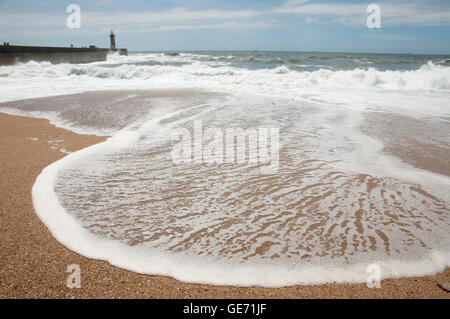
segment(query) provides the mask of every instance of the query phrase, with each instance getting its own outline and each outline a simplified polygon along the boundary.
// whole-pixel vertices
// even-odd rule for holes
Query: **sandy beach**
[[[143,275],[114,267],[104,261],[87,259],[69,250],[56,241],[34,212],[31,196],[31,189],[36,178],[46,166],[72,152],[105,140],[101,137],[75,134],[66,130],[54,127],[48,120],[11,116],[0,113],[1,180],[0,185],[0,298],[450,298],[450,294],[439,288],[438,283],[446,285],[450,282],[450,273],[449,269],[439,275],[415,278],[388,279],[381,282],[381,289],[370,289],[364,284],[352,285],[334,284],[314,286],[297,286],[273,289],[254,287],[249,288],[223,287],[184,283],[168,277]],[[70,289],[66,287],[67,274],[66,269],[71,264],[79,264],[81,271],[81,289]]]

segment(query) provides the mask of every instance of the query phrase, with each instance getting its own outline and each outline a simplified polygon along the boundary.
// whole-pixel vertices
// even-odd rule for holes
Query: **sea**
[[[47,119],[53,124],[77,133],[107,136],[106,141],[66,155],[42,170],[32,189],[33,203],[37,214],[56,239],[70,249],[89,258],[105,260],[118,267],[145,274],[170,276],[181,281],[219,285],[277,287],[302,284],[347,283],[367,282],[376,268],[379,279],[429,275],[443,271],[450,263],[450,55],[377,54],[357,53],[235,51],[189,51],[171,55],[164,52],[132,52],[127,56],[109,55],[107,61],[87,64],[55,64],[33,61],[0,67],[0,112]],[[242,130],[244,136],[240,150],[238,139],[226,139],[229,130]],[[261,148],[270,150],[270,163],[262,161]],[[173,159],[176,152],[183,154],[184,162]],[[228,151],[236,151],[236,156],[228,157]]]

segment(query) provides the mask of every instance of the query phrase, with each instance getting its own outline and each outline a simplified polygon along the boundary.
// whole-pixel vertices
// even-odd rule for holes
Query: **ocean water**
[[[0,68],[0,112],[47,118],[54,124],[76,132],[111,136],[106,142],[70,154],[43,170],[33,188],[33,200],[37,214],[61,243],[87,257],[107,260],[114,265],[142,273],[168,275],[183,281],[244,286],[252,285],[271,286],[335,282],[366,282],[368,265],[380,265],[382,278],[433,274],[450,265],[450,166],[450,56],[363,54],[338,53],[252,52],[183,52],[178,56],[168,56],[160,52],[141,52],[123,56],[111,55],[106,62],[76,65],[29,62]],[[277,171],[267,174],[261,172],[265,164],[204,162],[173,163],[172,153],[176,143],[171,136],[176,130],[185,129],[193,134],[199,122],[205,130],[276,128],[279,133],[279,155]],[[211,146],[211,140],[203,137],[203,147]]]

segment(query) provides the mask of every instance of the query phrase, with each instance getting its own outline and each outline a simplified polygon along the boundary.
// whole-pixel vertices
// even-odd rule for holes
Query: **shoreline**
[[[168,277],[149,275],[143,275],[117,268],[104,261],[88,259],[71,251],[56,241],[34,211],[31,196],[31,190],[36,178],[45,167],[66,155],[65,151],[75,151],[103,141],[106,137],[76,134],[50,124],[48,120],[9,115],[0,112],[1,149],[2,175],[0,194],[1,259],[0,264],[0,298],[446,298],[450,298],[450,294],[438,287],[438,283],[445,284],[450,283],[450,268],[446,269],[443,273],[432,276],[382,280],[380,289],[370,289],[364,284],[331,284],[312,286],[292,286],[283,288],[235,287],[214,286],[184,283]],[[70,264],[80,264],[81,276],[81,289],[70,289],[66,287],[66,281],[69,274],[66,270]]]

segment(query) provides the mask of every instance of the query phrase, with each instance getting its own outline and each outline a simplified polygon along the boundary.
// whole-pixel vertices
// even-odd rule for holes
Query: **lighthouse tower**
[[[115,35],[113,31],[111,31],[110,34],[110,48],[113,52],[114,51],[116,50]]]

